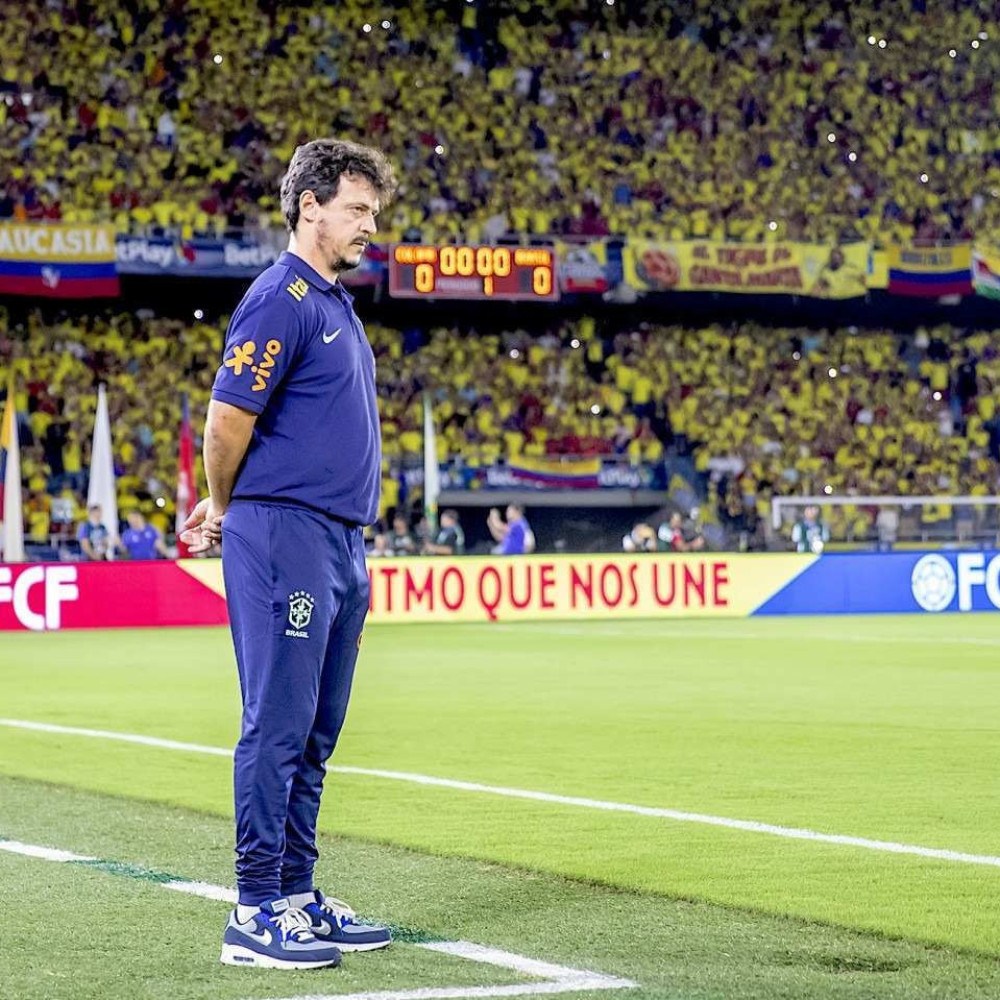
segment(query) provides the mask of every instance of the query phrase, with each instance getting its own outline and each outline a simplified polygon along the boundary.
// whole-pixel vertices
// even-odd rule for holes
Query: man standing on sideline
[[[103,523],[101,504],[93,504],[88,507],[87,520],[81,524],[77,534],[77,538],[84,560],[99,561],[108,559],[110,546],[110,535],[107,528]]]
[[[168,558],[169,553],[158,530],[147,522],[143,514],[137,510],[132,510],[127,516],[128,527],[122,534],[119,544],[120,550],[127,555],[130,560],[153,560],[159,557]]]
[[[393,195],[396,184],[391,167],[379,151],[357,144],[324,138],[297,147],[281,185],[281,205],[290,234],[289,249],[255,280],[232,317],[206,420],[203,457],[210,492],[186,521],[183,536],[195,554],[221,541],[223,569],[243,702],[242,730],[234,765],[238,902],[225,929],[221,959],[224,964],[302,969],[338,964],[341,952],[381,948],[390,943],[389,929],[356,923],[351,908],[322,894],[313,883],[317,821],[325,769],[344,722],[370,594],[361,529],[377,519],[380,486],[381,448],[373,352],[338,275],[359,265],[376,228],[376,216]]]
[[[524,509],[521,505],[512,503],[506,507],[506,522],[495,507],[490,510],[487,520],[487,525],[497,545],[493,550],[493,554],[506,555],[519,555],[533,552],[535,548],[535,539],[524,513]]]

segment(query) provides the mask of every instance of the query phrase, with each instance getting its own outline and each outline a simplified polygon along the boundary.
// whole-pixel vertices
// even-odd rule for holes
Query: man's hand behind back
[[[181,539],[189,548],[190,554],[200,554],[208,551],[221,542],[222,530],[222,522],[225,511],[220,511],[214,504],[211,498],[205,498],[200,501],[185,521]]]

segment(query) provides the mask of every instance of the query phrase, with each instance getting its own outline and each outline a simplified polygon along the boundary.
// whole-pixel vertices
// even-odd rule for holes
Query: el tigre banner
[[[786,242],[759,244],[724,243],[709,241],[660,242],[639,240],[630,242],[623,250],[624,281],[639,291],[652,292],[677,291],[703,291],[760,294],[792,294],[830,299],[846,299],[865,295],[870,243],[855,243],[833,246]]]

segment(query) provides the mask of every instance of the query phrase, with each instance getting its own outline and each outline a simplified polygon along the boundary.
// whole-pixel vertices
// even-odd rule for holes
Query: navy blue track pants
[[[332,754],[345,719],[370,594],[361,529],[291,505],[234,500],[223,521],[222,563],[243,703],[241,736],[235,752],[234,781],[236,828],[236,870],[240,904],[250,905],[313,888],[313,868],[317,858],[316,827],[327,758]]]

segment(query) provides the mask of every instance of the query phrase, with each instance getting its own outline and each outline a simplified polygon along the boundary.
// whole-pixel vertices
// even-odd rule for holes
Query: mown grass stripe
[[[233,891],[225,888],[191,880],[175,874],[117,860],[88,857],[61,850],[25,844],[0,837],[0,849],[30,857],[74,865],[129,879],[163,885],[168,888],[183,892],[189,887],[204,887],[212,892],[211,897],[206,893],[193,893],[220,900]],[[444,941],[442,937],[419,929],[358,918],[360,924],[389,927],[395,940],[403,943],[420,944]]]
[[[67,863],[98,870],[117,876],[161,884],[170,882],[181,881],[178,877],[171,874],[119,861],[107,859],[95,859],[91,860],[72,860]]]
[[[977,854],[949,849],[792,827],[758,821],[606,800],[494,785],[409,772],[342,765],[328,767],[329,772],[402,782],[463,792],[539,802],[568,807],[635,815],[677,822],[703,825],[800,841],[808,841],[892,854],[915,856],[938,861],[1000,868],[1000,856]],[[80,736],[132,743],[164,749],[232,757],[231,750],[128,733],[72,727],[22,720],[0,718],[0,726],[36,731]]]

